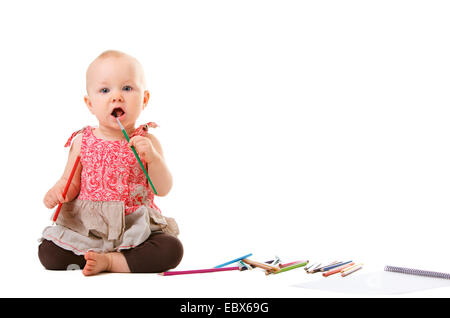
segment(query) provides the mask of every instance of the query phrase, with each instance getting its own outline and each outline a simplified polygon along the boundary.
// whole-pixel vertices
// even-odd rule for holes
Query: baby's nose
[[[123,97],[120,95],[116,95],[112,97],[112,102],[123,102]]]

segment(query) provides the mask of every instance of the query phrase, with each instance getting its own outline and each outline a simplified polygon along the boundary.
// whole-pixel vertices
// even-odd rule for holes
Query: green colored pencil
[[[134,146],[131,146],[131,148],[140,165],[146,176],[156,196],[157,193],[155,188],[146,170],[137,153]],[[129,142],[130,140],[124,128],[119,119],[115,116],[116,119],[127,141]]]
[[[279,271],[274,272],[274,274],[278,274],[279,273],[284,272],[297,268],[302,267],[308,264],[310,262],[308,261],[302,261],[297,263],[296,263],[292,265],[281,268]]]

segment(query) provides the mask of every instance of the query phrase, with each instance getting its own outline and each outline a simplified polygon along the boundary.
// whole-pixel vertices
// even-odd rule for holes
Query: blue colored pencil
[[[342,266],[346,264],[348,264],[352,262],[353,261],[348,261],[346,262],[341,262],[337,264],[335,264],[322,268],[321,271],[324,272],[337,267]]]
[[[218,268],[223,267],[230,264],[234,263],[246,258],[250,257],[253,254],[251,253],[248,254],[243,256],[230,261],[222,264],[220,265],[215,266],[214,268]]]

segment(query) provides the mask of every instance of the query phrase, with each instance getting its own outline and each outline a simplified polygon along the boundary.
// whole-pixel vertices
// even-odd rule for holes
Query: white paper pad
[[[411,275],[381,271],[369,273],[354,273],[344,278],[337,274],[333,277],[321,277],[317,280],[293,285],[295,287],[345,293],[362,294],[399,294],[426,290],[429,289],[450,286],[450,280],[446,279],[434,278]]]

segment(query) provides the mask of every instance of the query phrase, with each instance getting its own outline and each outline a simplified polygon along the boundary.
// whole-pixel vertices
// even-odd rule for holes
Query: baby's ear
[[[144,92],[143,104],[143,108],[141,109],[145,109],[148,104],[150,96],[149,92],[150,91],[146,90]]]
[[[92,108],[92,102],[90,100],[88,95],[84,96],[84,101],[89,110],[92,114],[94,114]]]

